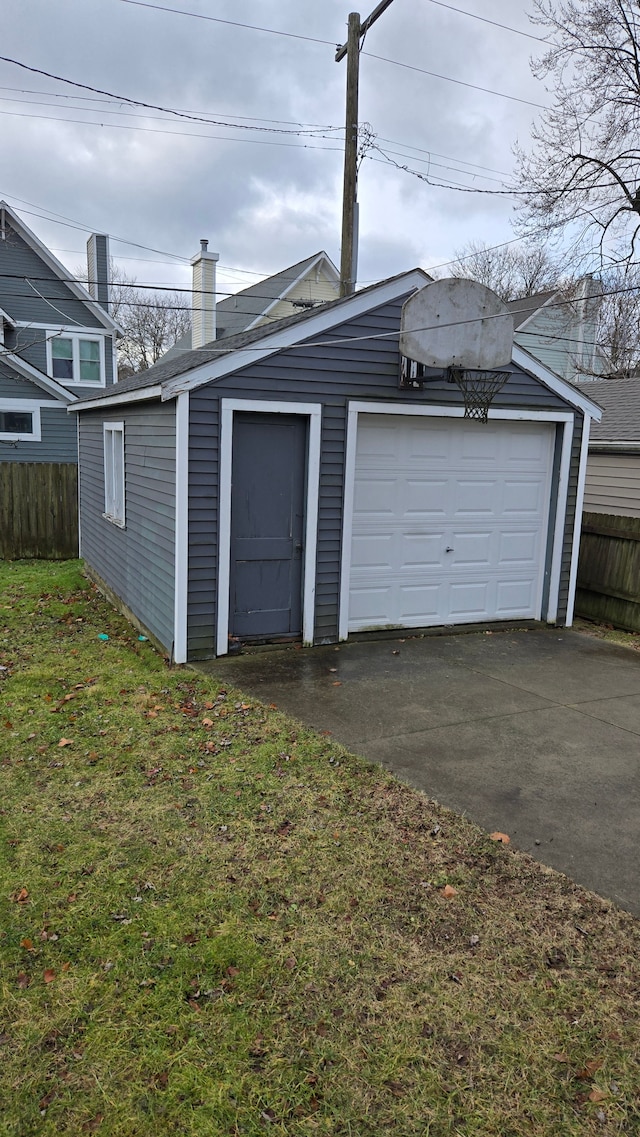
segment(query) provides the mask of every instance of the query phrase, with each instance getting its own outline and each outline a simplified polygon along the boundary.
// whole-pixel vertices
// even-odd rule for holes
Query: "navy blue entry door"
[[[307,423],[305,416],[237,412],[234,416],[231,511],[230,635],[242,639],[296,636],[302,632],[302,581]]]

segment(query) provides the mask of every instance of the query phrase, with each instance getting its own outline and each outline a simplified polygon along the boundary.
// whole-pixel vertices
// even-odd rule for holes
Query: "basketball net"
[[[489,410],[493,400],[503,387],[510,376],[510,372],[505,371],[472,370],[449,367],[448,372],[449,382],[455,383],[462,393],[464,404],[464,417],[487,423]]]

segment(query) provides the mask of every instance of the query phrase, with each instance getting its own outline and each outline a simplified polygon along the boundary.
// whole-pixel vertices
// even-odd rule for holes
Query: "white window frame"
[[[88,390],[93,389],[100,389],[106,387],[105,336],[92,332],[86,332],[61,328],[54,331],[48,331],[46,338],[47,364],[47,374],[62,386],[67,387],[82,387]],[[99,343],[100,353],[100,383],[94,383],[83,381],[79,378],[80,370],[79,344],[81,340]],[[73,379],[64,379],[55,377],[53,371],[53,357],[52,344],[54,339],[68,339],[72,341],[72,361]]]
[[[33,400],[23,399],[2,399],[0,403],[0,412],[29,412],[32,416],[32,430],[28,432],[12,432],[0,431],[0,441],[24,441],[41,442],[41,426],[40,403]],[[59,404],[52,404],[59,407]]]
[[[125,431],[124,422],[104,422],[103,428],[104,477],[105,503],[104,519],[121,528],[125,528],[126,518],[125,495]],[[116,432],[122,436],[121,459],[117,466],[113,464],[113,436]],[[117,491],[116,479],[121,483],[121,495]],[[121,509],[117,509],[118,497],[121,501]],[[111,448],[111,456],[108,455]]]

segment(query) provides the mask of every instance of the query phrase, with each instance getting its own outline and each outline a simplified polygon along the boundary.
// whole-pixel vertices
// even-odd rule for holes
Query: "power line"
[[[208,140],[216,140],[266,146],[342,152],[342,147],[313,146],[308,143],[279,142],[262,139],[240,138],[180,131],[171,131],[159,128],[142,127],[125,124],[106,122],[97,122],[93,120],[81,120],[60,116],[47,116],[0,110],[0,115],[46,121],[63,122],[98,127],[102,129],[116,129],[150,133],[172,136],[185,139],[190,138]],[[314,139],[328,136],[314,135]]]
[[[175,109],[121,95],[52,73],[25,63],[11,57],[0,56],[0,60],[28,71],[65,84],[105,96],[116,101],[150,110],[154,110],[196,123],[269,133],[299,135],[304,134],[315,135],[315,130],[290,130],[283,128],[250,126],[237,123],[233,124],[205,116],[193,114]],[[134,0],[125,0],[126,3]]]
[[[161,5],[149,3],[144,0],[121,0],[119,1],[134,6],[155,10],[215,23],[304,41],[332,47],[337,47],[335,42],[292,32],[228,20],[199,13],[190,12]]]
[[[112,105],[112,99],[77,95],[68,93],[0,86],[0,90],[29,95],[44,95],[56,99],[63,99],[83,102],[98,103],[104,105]],[[305,128],[314,128],[320,130],[342,130],[342,127],[333,127],[329,124],[307,123],[301,123],[294,120],[285,120],[265,118],[264,116],[251,116],[230,114],[232,118],[248,121],[254,121]],[[205,112],[182,108],[175,108],[179,111],[195,115],[208,115],[215,114],[222,115],[223,112]],[[29,100],[12,100],[7,98],[5,101],[26,102],[29,106]]]
[[[429,2],[435,5],[472,18],[485,23],[538,42],[545,44],[550,44],[549,40],[536,36],[531,33],[501,23],[488,18],[466,10],[458,8],[441,0],[429,0]]]
[[[550,109],[546,106],[533,101],[484,87],[409,64],[368,52],[362,51],[362,55],[399,67],[471,89],[543,110]]]

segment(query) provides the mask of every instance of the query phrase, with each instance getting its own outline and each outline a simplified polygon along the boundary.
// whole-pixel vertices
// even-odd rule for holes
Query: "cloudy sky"
[[[11,0],[3,22],[1,54],[34,68],[123,97],[192,115],[192,119],[130,105],[0,61],[0,109],[3,130],[0,193],[67,266],[78,267],[89,231],[109,232],[114,256],[137,281],[183,287],[189,280],[188,260],[205,236],[220,255],[220,280],[233,291],[323,248],[338,263],[346,61],[335,64],[335,45],[344,41],[351,0]],[[527,19],[531,0],[450,0],[453,6],[508,27],[501,28],[431,0],[395,0],[367,35],[361,60],[360,121],[369,123],[376,139],[361,167],[359,282],[366,283],[418,265],[428,269],[448,261],[471,240],[494,243],[512,238],[512,197],[460,190],[499,190],[513,171],[513,143],[527,145],[537,106],[549,101],[543,86],[531,77],[528,58],[541,52],[542,44],[515,31],[541,34]],[[441,189],[391,165],[388,158],[448,187]],[[276,34],[223,22],[230,21],[289,34]],[[363,19],[376,4],[372,1],[359,8]]]

